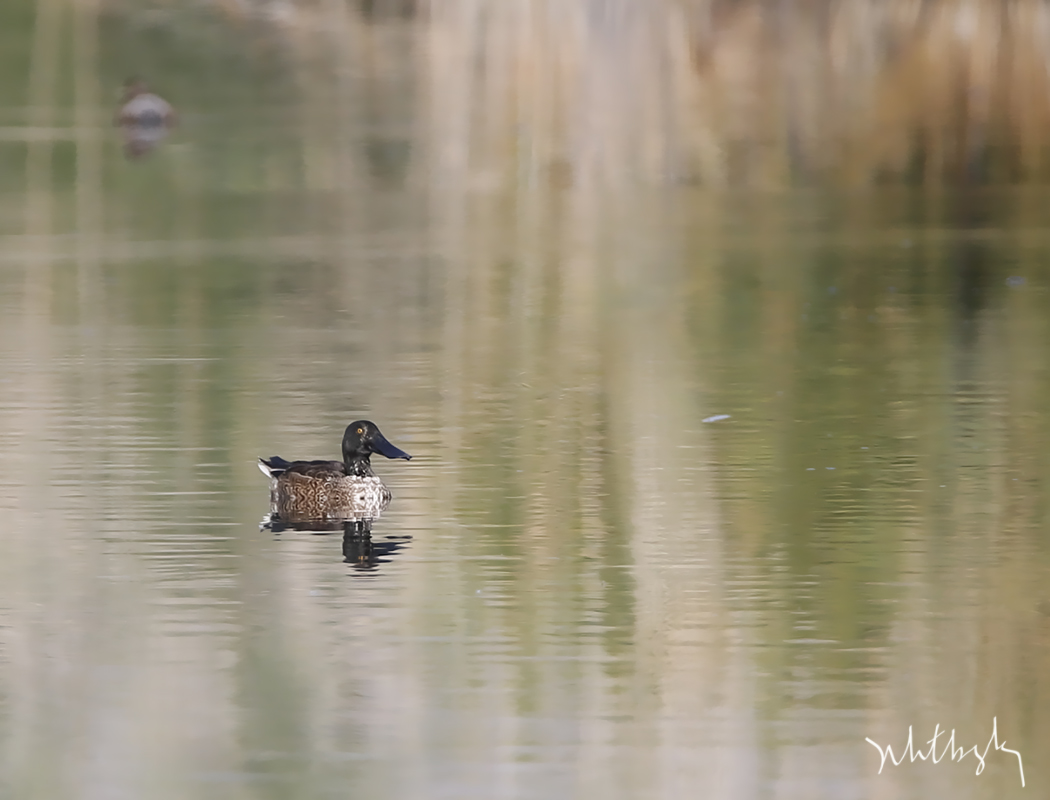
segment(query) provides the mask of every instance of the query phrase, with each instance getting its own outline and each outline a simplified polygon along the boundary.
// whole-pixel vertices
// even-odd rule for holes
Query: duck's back
[[[289,475],[299,475],[314,479],[336,479],[348,476],[343,462],[339,461],[318,460],[289,462],[278,456],[274,456],[269,459],[259,459],[264,472],[277,481]]]

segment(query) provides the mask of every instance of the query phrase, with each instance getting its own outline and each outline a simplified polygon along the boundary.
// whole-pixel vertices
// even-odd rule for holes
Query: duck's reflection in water
[[[411,536],[395,537],[389,537],[383,540],[375,541],[369,536],[363,537],[344,534],[342,551],[344,556],[344,562],[352,565],[355,570],[370,571],[375,569],[381,564],[390,563],[394,554],[401,550],[406,549],[411,541]]]
[[[319,520],[285,520],[271,515],[263,520],[260,529],[269,530],[276,534],[293,531],[324,535],[340,532],[343,534],[342,551],[344,562],[352,565],[355,570],[368,571],[377,569],[380,564],[390,563],[395,553],[406,548],[411,541],[412,536],[388,537],[377,541],[372,539],[371,532],[373,519]]]

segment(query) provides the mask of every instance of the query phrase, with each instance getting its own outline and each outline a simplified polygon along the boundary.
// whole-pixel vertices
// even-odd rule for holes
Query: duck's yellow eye
[[[356,429],[356,433],[359,435],[363,434],[364,433],[364,429],[359,427],[359,428]]]

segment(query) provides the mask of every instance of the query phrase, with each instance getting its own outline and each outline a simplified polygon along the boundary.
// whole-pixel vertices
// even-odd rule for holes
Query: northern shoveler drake
[[[342,440],[343,461],[288,461],[278,456],[259,460],[259,469],[271,479],[271,517],[285,521],[349,519],[366,520],[378,517],[388,506],[392,496],[389,490],[372,471],[369,457],[376,452],[388,458],[408,460],[412,457],[389,442],[373,422],[358,419],[347,427]]]

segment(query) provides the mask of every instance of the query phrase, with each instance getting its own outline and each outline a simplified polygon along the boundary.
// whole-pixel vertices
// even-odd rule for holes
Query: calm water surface
[[[11,798],[994,798],[1040,796],[1050,779],[1050,550],[1047,539],[1050,194],[1038,191],[711,194],[691,188],[613,196],[586,187],[556,186],[542,197],[431,181],[398,134],[350,130],[343,151],[285,121],[300,113],[270,96],[236,111],[202,111],[149,160],[123,162],[117,137],[78,145],[99,166],[95,184],[21,166],[3,183],[0,265],[0,787]],[[269,499],[257,456],[335,458],[346,422],[369,417],[414,460],[374,462],[396,497],[367,546],[330,535],[259,530]],[[959,745],[984,749],[996,717],[1000,739],[1024,756],[1025,791],[1013,755],[990,750],[982,776],[975,760],[885,767],[865,737],[901,748],[912,724],[917,744],[954,727]],[[10,164],[31,163],[31,145],[3,143]],[[316,162],[345,165],[348,185],[332,185]]]

